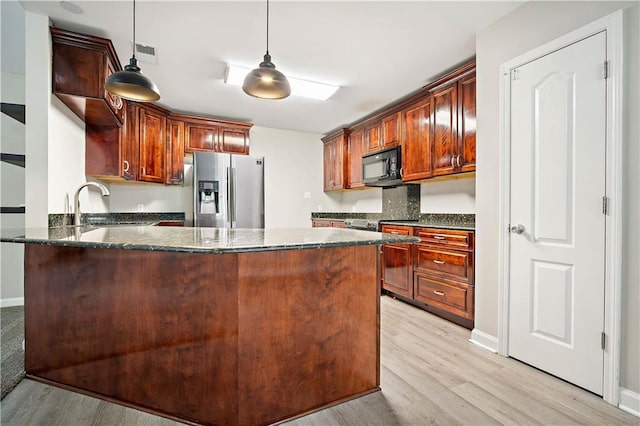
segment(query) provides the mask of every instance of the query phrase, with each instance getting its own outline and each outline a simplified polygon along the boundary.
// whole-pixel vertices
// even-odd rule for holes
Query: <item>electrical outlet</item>
[[[140,212],[144,212],[144,205],[142,204],[138,204],[137,207],[137,211]]]

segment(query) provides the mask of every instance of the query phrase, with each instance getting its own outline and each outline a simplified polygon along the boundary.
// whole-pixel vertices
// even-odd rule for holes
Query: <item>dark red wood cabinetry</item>
[[[323,142],[323,156],[324,178],[323,185],[325,191],[341,190],[345,188],[345,152],[349,133],[345,128],[321,138]]]
[[[95,126],[114,126],[118,127],[123,125],[125,112],[123,99],[106,92],[104,83],[107,77],[113,73],[122,69],[112,44],[110,40],[69,31],[51,26],[52,48],[52,92],[59,98],[82,120]]]
[[[432,139],[433,141],[431,121],[432,120],[431,107],[431,103],[429,98],[425,97],[417,102],[406,107],[402,112],[404,128],[402,147],[402,166],[401,173],[404,181],[408,181],[427,178],[432,176],[433,172],[432,165]]]
[[[348,165],[349,174],[347,184],[341,187],[327,186],[332,165],[336,163],[335,159],[329,163],[325,160],[325,190],[360,188],[364,186],[361,182],[361,158],[363,154],[368,154],[401,145],[402,163],[401,173],[403,182],[413,182],[433,178],[439,178],[475,171],[476,129],[476,92],[475,61],[471,61],[436,80],[409,97],[393,104],[377,113],[353,124],[348,130],[351,135],[350,141],[344,154]],[[358,151],[361,147],[360,140],[362,140],[362,152]]]
[[[53,49],[52,64],[52,92],[86,123],[85,141],[86,145],[85,174],[105,181],[139,181],[181,185],[184,181],[184,152],[204,151],[249,154],[249,134],[252,124],[183,114],[172,114],[170,110],[151,103],[140,103],[122,100],[106,91],[104,87],[105,80],[110,74],[121,70],[120,63],[110,40],[72,32],[58,28],[51,28]]]
[[[362,157],[365,151],[364,131],[363,127],[350,132],[348,146],[348,182],[347,187],[351,189],[359,188],[363,188],[364,186],[362,174]]]
[[[382,252],[381,268],[382,286],[384,289],[408,298],[412,300],[414,291],[413,278],[412,244],[391,244],[383,246]],[[412,227],[383,225],[381,232],[408,236],[412,235]]]
[[[420,243],[391,245],[384,246],[381,262],[382,288],[426,310],[446,318],[468,328],[472,328],[474,319],[474,231],[435,228],[383,225],[382,232],[396,233],[420,237]]]

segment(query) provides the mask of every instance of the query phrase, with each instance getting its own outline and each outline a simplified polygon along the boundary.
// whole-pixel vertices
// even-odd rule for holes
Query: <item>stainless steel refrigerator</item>
[[[218,153],[196,152],[193,157],[194,219],[194,226],[199,227],[234,228],[264,228],[264,162],[263,158]]]

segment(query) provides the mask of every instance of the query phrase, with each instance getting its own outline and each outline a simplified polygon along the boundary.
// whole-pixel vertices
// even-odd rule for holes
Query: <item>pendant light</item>
[[[117,96],[134,101],[147,102],[156,101],[160,99],[160,94],[157,85],[150,79],[142,74],[141,69],[138,67],[135,55],[136,44],[135,39],[135,0],[133,0],[133,54],[128,65],[125,66],[123,71],[119,71],[111,75],[106,79],[105,86],[106,90]]]
[[[275,69],[275,65],[271,61],[271,57],[269,53],[269,0],[267,0],[267,22],[266,53],[259,67],[248,73],[244,80],[242,88],[244,92],[251,96],[267,99],[282,99],[288,97],[291,93],[291,89],[288,81],[285,75],[279,71]]]

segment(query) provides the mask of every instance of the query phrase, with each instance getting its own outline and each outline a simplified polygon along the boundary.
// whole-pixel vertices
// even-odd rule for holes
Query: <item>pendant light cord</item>
[[[266,33],[267,31],[266,38],[266,53],[269,54],[269,0],[267,0],[267,18]]]
[[[136,15],[135,0],[133,0],[133,53],[132,55],[135,60],[136,40],[135,31],[136,19]]]

